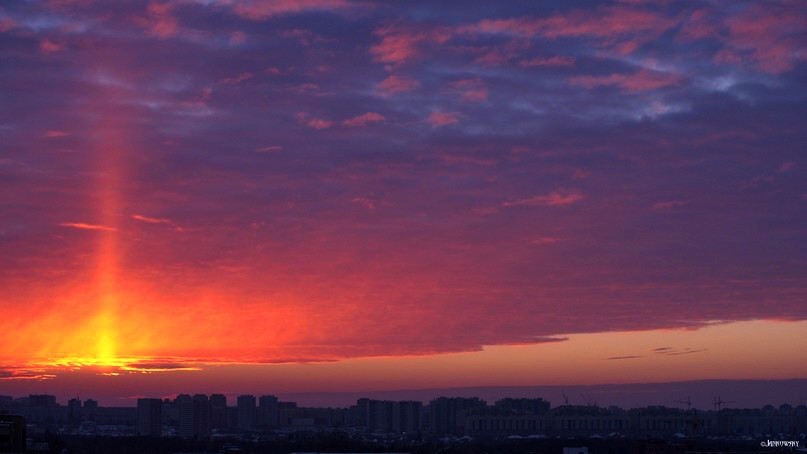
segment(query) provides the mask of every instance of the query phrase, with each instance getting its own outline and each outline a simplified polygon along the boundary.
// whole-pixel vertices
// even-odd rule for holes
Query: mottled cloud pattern
[[[3,2],[0,9],[0,299],[5,317],[0,344],[32,356],[74,351],[84,333],[105,324],[93,310],[100,266],[116,266],[115,290],[122,355],[173,358],[149,367],[180,368],[182,360],[269,362],[474,351],[486,345],[546,342],[561,334],[670,328],[694,329],[717,320],[807,319],[807,167],[805,9],[799,1],[562,2],[386,2],[335,0],[279,1],[180,0],[108,2],[86,1]],[[0,372],[0,378],[40,378],[40,371]],[[694,348],[654,352],[663,355],[698,353]],[[57,339],[38,336],[42,331],[67,333]]]

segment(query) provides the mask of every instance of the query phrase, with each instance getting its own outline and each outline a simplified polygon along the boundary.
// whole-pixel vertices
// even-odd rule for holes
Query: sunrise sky
[[[709,379],[807,378],[804,347],[807,343],[807,127],[807,11],[799,1],[558,2],[278,0],[179,0],[157,1],[45,0],[2,2],[0,17],[0,393],[98,394],[102,396],[167,395],[192,388],[205,392],[372,390],[455,386],[622,383]]]

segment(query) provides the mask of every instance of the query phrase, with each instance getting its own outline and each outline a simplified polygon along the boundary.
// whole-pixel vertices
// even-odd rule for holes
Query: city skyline
[[[470,387],[547,386],[806,379],[803,345],[807,345],[807,212],[804,9],[796,1],[746,2],[543,2],[534,6],[517,2],[406,3],[339,0],[261,1],[197,0],[140,1],[48,0],[0,5],[0,309],[0,394],[97,394],[105,400],[159,397],[194,387],[237,395],[264,389],[280,393],[382,391]]]
[[[555,407],[564,405],[605,407],[616,406],[625,408],[666,407],[673,409],[695,409],[703,411],[716,407],[718,401],[732,406],[727,408],[760,408],[770,405],[804,405],[806,401],[804,391],[807,379],[788,380],[706,380],[691,382],[678,382],[584,385],[474,387],[320,392],[285,392],[261,386],[252,386],[249,391],[215,391],[197,383],[193,387],[173,389],[171,393],[154,392],[123,397],[100,394],[83,395],[66,393],[50,394],[47,387],[28,387],[25,391],[9,396],[4,394],[0,397],[19,399],[28,396],[51,396],[56,402],[83,401],[90,400],[99,405],[113,407],[134,407],[139,399],[175,400],[180,395],[200,395],[221,396],[230,402],[237,402],[240,396],[268,396],[308,407],[334,408],[351,406],[357,399],[369,399],[385,401],[416,401],[424,403],[440,397],[461,398],[472,396],[491,402],[507,398],[526,399],[544,399]]]
[[[748,437],[769,434],[802,434],[807,425],[807,406],[783,404],[778,406],[766,405],[762,408],[742,408],[730,406],[734,403],[715,396],[712,410],[693,409],[688,398],[684,409],[657,405],[629,408],[614,406],[602,407],[590,401],[583,405],[570,404],[566,395],[559,406],[543,398],[503,397],[490,402],[475,396],[435,397],[426,402],[417,400],[390,400],[361,397],[345,406],[334,408],[305,406],[270,395],[239,395],[234,402],[221,394],[182,394],[170,399],[138,398],[135,407],[104,407],[92,399],[71,398],[65,407],[50,395],[32,395],[15,399],[0,395],[0,423],[13,424],[11,439],[19,441],[20,417],[25,418],[32,430],[40,434],[52,429],[68,435],[102,435],[118,437],[177,437],[187,439],[245,441],[260,433],[269,439],[282,440],[295,433],[316,434],[334,437],[350,434],[360,440],[378,442],[378,437],[396,437],[415,446],[429,440],[462,437],[465,441],[502,439],[514,436],[545,440],[548,435],[561,438],[606,438],[612,441],[645,439],[649,436],[673,440],[680,438],[747,441]],[[9,409],[23,415],[7,416]]]

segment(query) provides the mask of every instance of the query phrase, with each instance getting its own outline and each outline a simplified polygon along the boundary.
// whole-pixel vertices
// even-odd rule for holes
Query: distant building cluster
[[[0,447],[25,437],[26,424],[20,424],[20,416],[33,428],[58,428],[69,433],[88,434],[137,435],[151,437],[174,436],[188,438],[205,438],[221,434],[341,430],[370,434],[394,434],[408,438],[451,437],[493,438],[558,436],[563,437],[619,436],[628,437],[702,437],[714,436],[737,437],[771,434],[807,434],[807,407],[785,405],[755,409],[725,409],[706,411],[661,407],[646,407],[627,410],[614,406],[606,408],[590,405],[563,405],[552,408],[549,402],[540,398],[504,398],[491,405],[478,398],[438,397],[427,404],[417,401],[393,401],[362,398],[348,408],[299,407],[295,402],[284,402],[272,395],[240,395],[231,403],[224,394],[180,394],[173,399],[139,398],[136,407],[102,407],[94,400],[69,399],[67,406],[59,405],[52,395],[31,395],[19,398],[0,396]]]

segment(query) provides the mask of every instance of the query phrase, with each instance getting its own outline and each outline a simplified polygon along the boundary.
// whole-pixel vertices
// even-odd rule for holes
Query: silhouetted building
[[[723,409],[717,412],[716,422],[717,430],[721,435],[740,436],[751,436],[765,434],[795,434],[807,432],[807,407],[801,405],[794,408],[790,405],[784,404],[777,409],[772,406],[768,405],[760,409]]]
[[[177,434],[181,437],[190,438],[194,436],[193,429],[194,429],[193,418],[193,400],[189,394],[180,394],[175,398],[174,405],[176,406],[178,415],[178,423]]]
[[[222,394],[212,394],[210,397],[211,419],[211,429],[222,429],[228,427],[227,408],[227,398]]]
[[[405,433],[414,434],[420,431],[420,417],[423,403],[415,401],[389,401],[360,398],[354,408],[356,413],[356,422],[371,433]]]
[[[137,400],[137,434],[154,437],[160,437],[162,434],[162,401],[159,399],[141,398]]]
[[[23,416],[15,415],[0,415],[0,452],[5,453],[15,453],[24,452],[26,448],[26,421]]]
[[[393,432],[393,422],[395,410],[395,403],[391,401],[373,400],[369,400],[367,408],[367,431],[373,433],[389,433]]]
[[[240,429],[250,429],[254,428],[256,421],[256,398],[252,395],[240,395],[237,399],[237,427]]]
[[[494,405],[494,409],[504,412],[509,412],[517,414],[525,414],[540,415],[550,411],[550,402],[547,401],[541,398],[504,398],[497,401]]]
[[[464,433],[465,429],[465,420],[469,410],[486,407],[486,402],[478,398],[441,397],[431,401],[429,405],[430,423],[430,432],[437,434],[451,434],[460,435]]]
[[[277,427],[279,424],[279,414],[278,397],[271,395],[264,395],[259,397],[258,414],[258,424],[267,427]]]
[[[178,416],[178,435],[185,438],[196,437],[206,437],[210,435],[210,403],[206,395],[202,394],[197,394],[192,397],[187,394],[179,394],[174,403],[177,408]]]
[[[56,406],[56,400],[55,396],[51,395],[29,395],[29,407],[39,407],[50,408]]]
[[[293,419],[305,418],[304,412],[299,408],[295,402],[284,402],[280,401],[282,402],[278,402],[278,411],[279,425],[284,426],[291,425]]]
[[[81,423],[82,417],[82,405],[81,401],[77,398],[73,398],[68,401],[68,413],[67,417],[68,425],[73,426],[77,426]]]
[[[55,426],[66,423],[67,417],[66,409],[57,405],[55,396],[51,395],[42,394],[40,395],[29,395],[27,399],[27,408],[22,413],[25,417],[27,422],[47,426]]]
[[[547,415],[546,425],[548,430],[555,434],[569,436],[588,436],[601,435],[613,433],[626,434],[630,433],[632,426],[632,417],[619,407],[604,408],[596,406],[565,405],[552,409]]]
[[[369,427],[368,422],[369,409],[370,399],[366,398],[361,398],[357,400],[356,409],[356,425],[363,427]]]
[[[685,410],[660,406],[652,406],[632,410],[628,413],[631,417],[630,425],[634,434],[639,435],[662,437],[675,435],[691,437],[705,434],[710,428],[712,419],[696,410]]]
[[[137,407],[100,407],[96,410],[95,417],[95,422],[99,425],[113,425],[137,427]]]
[[[542,434],[546,431],[546,420],[543,416],[527,413],[506,413],[494,411],[484,411],[479,413],[473,412],[466,416],[465,427],[465,433],[472,436],[495,437],[518,435],[524,436]]]
[[[92,421],[95,421],[95,418],[98,407],[98,401],[91,399],[86,399],[84,402],[83,411],[85,419]]]
[[[420,432],[421,423],[422,403],[418,401],[401,401],[396,403],[396,414],[397,418],[393,421],[393,431],[398,433],[415,434]]]
[[[208,437],[211,433],[211,411],[209,399],[206,394],[197,394],[193,396],[193,402],[192,406],[193,410],[193,435],[196,437]]]

